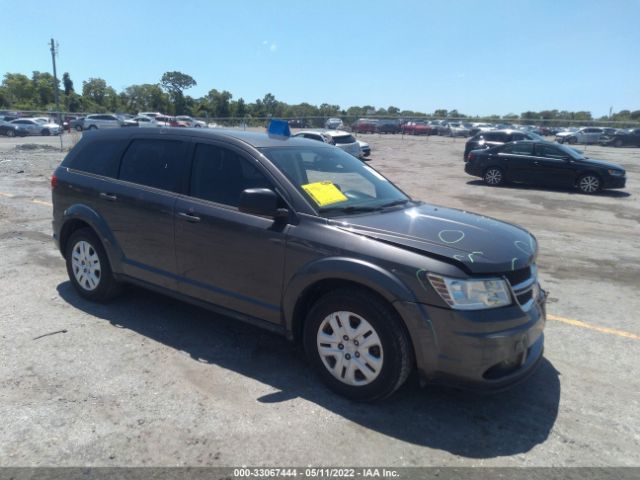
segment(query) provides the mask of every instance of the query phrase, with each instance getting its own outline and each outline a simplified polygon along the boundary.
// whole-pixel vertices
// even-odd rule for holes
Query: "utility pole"
[[[55,57],[57,53],[57,47],[52,37],[50,43],[50,48],[52,59],[53,66],[54,88],[54,92],[57,114],[59,118],[60,114],[60,111],[58,82],[57,75],[56,66],[56,62]],[[61,123],[60,118],[57,119]]]

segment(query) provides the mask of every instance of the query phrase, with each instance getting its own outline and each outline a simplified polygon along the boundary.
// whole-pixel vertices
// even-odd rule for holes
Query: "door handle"
[[[117,196],[114,194],[102,192],[99,195],[100,197],[108,201],[115,201],[117,200]]]
[[[178,212],[177,215],[178,216],[190,222],[195,223],[200,222],[200,217],[193,215],[195,214],[184,212]]]

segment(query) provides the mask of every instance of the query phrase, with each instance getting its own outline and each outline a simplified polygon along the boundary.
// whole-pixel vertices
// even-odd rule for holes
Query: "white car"
[[[371,153],[371,149],[369,144],[366,142],[359,140],[357,140],[361,150],[360,158],[364,160],[365,160],[365,157],[369,157]]]
[[[85,130],[91,130],[109,128],[118,128],[124,125],[124,121],[119,118],[115,115],[111,114],[92,114],[86,116],[84,121],[83,128]]]
[[[558,143],[581,144],[595,144],[599,143],[601,136],[605,133],[602,128],[594,127],[585,127],[572,131],[567,131],[556,133],[555,139]]]
[[[339,118],[329,118],[325,123],[325,128],[329,130],[338,130],[344,127],[343,121]]]
[[[133,121],[137,122],[139,128],[140,127],[147,127],[156,128],[160,126],[154,117],[149,117],[142,115],[138,115],[132,119]]]
[[[61,126],[55,123],[39,120],[32,118],[21,118],[12,121],[9,123],[19,126],[27,131],[31,135],[59,135],[61,132]]]
[[[207,128],[207,126],[206,122],[194,119],[193,117],[187,116],[177,116],[175,120],[186,123],[190,128]]]
[[[140,112],[139,111],[138,116],[143,116],[148,117],[155,118],[158,116],[165,115],[159,112]]]
[[[338,130],[303,130],[292,136],[297,137],[301,137],[320,141],[331,144],[358,158],[361,158],[362,153],[360,145],[353,135],[349,132]]]

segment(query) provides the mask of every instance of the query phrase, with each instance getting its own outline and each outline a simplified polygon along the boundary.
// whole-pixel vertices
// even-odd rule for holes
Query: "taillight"
[[[56,188],[58,183],[58,179],[56,175],[54,173],[51,178],[51,188],[52,190]]]
[[[468,155],[468,159],[469,161],[473,161],[475,158],[475,154],[472,152],[471,151]]]

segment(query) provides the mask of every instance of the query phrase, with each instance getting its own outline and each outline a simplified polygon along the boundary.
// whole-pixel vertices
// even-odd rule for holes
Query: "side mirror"
[[[270,217],[273,218],[283,218],[288,216],[288,210],[284,208],[278,208],[280,198],[273,190],[265,188],[250,188],[241,192],[239,204],[239,210],[244,213]]]

